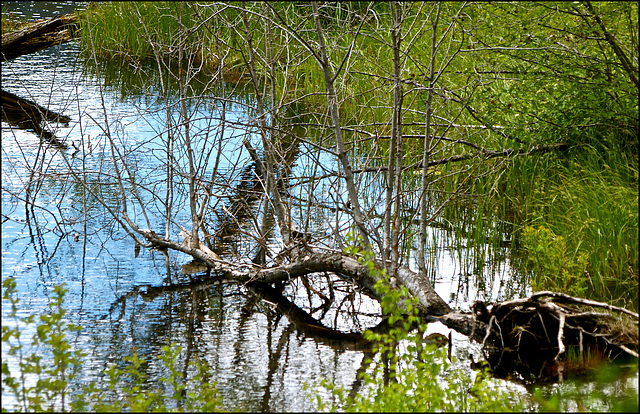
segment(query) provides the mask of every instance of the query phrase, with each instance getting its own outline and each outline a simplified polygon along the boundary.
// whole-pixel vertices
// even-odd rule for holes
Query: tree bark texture
[[[73,36],[73,32],[77,25],[78,19],[76,15],[72,14],[68,14],[62,16],[39,21],[32,23],[21,29],[2,35],[1,46],[2,44],[2,52],[0,58],[0,62],[7,61],[26,54],[30,54],[52,46],[70,41]]]

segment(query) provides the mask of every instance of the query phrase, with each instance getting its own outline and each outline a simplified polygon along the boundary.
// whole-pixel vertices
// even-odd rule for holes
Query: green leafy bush
[[[523,244],[529,255],[532,276],[531,285],[534,290],[550,289],[578,296],[583,296],[591,284],[586,271],[588,263],[588,256],[583,252],[573,255],[568,251],[564,237],[556,235],[548,228],[541,226],[536,229],[528,225],[523,231]]]
[[[2,334],[3,347],[10,349],[8,353],[18,360],[18,374],[14,376],[7,361],[2,360],[2,395],[12,393],[15,397],[14,407],[6,407],[4,397],[2,409],[28,412],[37,411],[92,411],[105,412],[128,411],[212,411],[221,409],[221,399],[214,383],[209,380],[209,367],[201,361],[190,362],[187,371],[195,372],[188,378],[182,376],[178,359],[182,349],[174,344],[163,347],[159,360],[169,375],[160,379],[165,387],[149,388],[143,367],[147,362],[136,354],[124,359],[126,366],[122,368],[112,365],[104,373],[107,378],[106,384],[93,382],[83,385],[78,380],[82,371],[85,354],[79,350],[74,350],[66,335],[81,328],[64,320],[66,312],[62,307],[67,289],[62,285],[55,286],[49,313],[40,316],[30,343],[31,349],[39,351],[27,354],[28,347],[21,339],[20,325],[29,326],[35,323],[35,316],[18,317],[18,300],[16,296],[16,282],[12,277],[3,280],[3,301],[11,304],[10,318],[15,322],[13,327],[3,319]]]

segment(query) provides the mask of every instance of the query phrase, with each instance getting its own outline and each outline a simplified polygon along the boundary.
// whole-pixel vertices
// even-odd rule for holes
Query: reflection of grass
[[[612,364],[601,368],[597,372],[595,381],[584,383],[577,381],[565,381],[550,387],[534,387],[532,392],[535,411],[546,412],[581,412],[585,411],[600,412],[638,412],[638,393],[637,388],[621,378],[629,378],[637,374],[637,365],[631,368],[632,374],[626,373],[629,369]]]
[[[30,23],[31,19],[29,15],[22,13],[17,15],[10,11],[8,6],[3,5],[1,15],[1,31],[3,35],[10,32],[17,30]]]

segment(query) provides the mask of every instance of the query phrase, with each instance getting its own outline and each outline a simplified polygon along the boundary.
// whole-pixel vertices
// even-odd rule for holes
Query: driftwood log
[[[405,285],[413,296],[417,297],[422,317],[429,322],[438,321],[482,344],[487,360],[497,376],[515,376],[525,381],[556,379],[566,373],[584,370],[594,366],[599,361],[610,361],[638,357],[638,314],[612,305],[575,297],[556,292],[538,292],[529,297],[489,305],[477,301],[470,312],[454,311],[439,296],[425,277],[405,267],[400,267],[396,275],[397,283]],[[381,299],[374,288],[377,279],[357,259],[337,251],[323,252],[316,246],[299,243],[298,255],[289,263],[266,268],[252,263],[233,266],[187,243],[180,244],[166,239],[148,230],[141,230],[148,242],[147,247],[179,250],[190,255],[210,267],[215,273],[228,279],[257,287],[286,281],[300,277],[310,277],[330,272],[357,284],[363,292],[375,299]],[[361,345],[365,344],[360,336],[353,333],[341,333],[324,326],[286,300],[279,299],[272,289],[257,289],[272,302],[300,329],[315,336],[333,339],[341,339]],[[375,265],[382,270],[381,261]]]
[[[63,15],[63,16],[37,21],[27,25],[21,29],[4,34],[1,41],[2,51],[0,55],[0,62],[7,61],[23,55],[30,54],[46,48],[70,41],[73,37],[78,21],[77,15],[72,14]]]

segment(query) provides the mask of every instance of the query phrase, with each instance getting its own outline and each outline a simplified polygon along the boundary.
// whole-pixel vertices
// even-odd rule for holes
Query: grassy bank
[[[592,148],[583,148],[576,154],[563,159],[553,156],[519,159],[506,173],[502,184],[505,188],[498,198],[497,205],[503,210],[499,213],[515,221],[521,231],[537,229],[536,234],[523,241],[525,259],[520,262],[524,270],[535,271],[532,275],[535,290],[558,290],[577,295],[615,302],[631,309],[637,309],[638,263],[638,208],[637,165],[623,158],[603,156]],[[549,235],[546,239],[539,229],[548,229]],[[535,262],[547,264],[543,266],[532,266]],[[554,243],[559,251],[553,252]]]
[[[465,190],[473,197],[461,197],[442,212],[455,227],[462,216],[495,217],[511,225],[516,267],[531,278],[535,289],[561,290],[637,309],[638,263],[638,116],[637,86],[631,82],[614,49],[607,43],[585,4],[564,4],[555,9],[535,3],[512,5],[475,4],[461,9],[458,3],[442,3],[437,34],[452,33],[436,55],[437,64],[451,63],[438,79],[434,104],[435,124],[431,132],[449,138],[435,145],[433,159],[475,153],[475,149],[451,141],[464,141],[489,150],[506,148],[524,151],[545,144],[566,143],[567,150],[484,160],[480,155],[466,163],[452,163],[439,167],[434,189],[446,191]],[[129,61],[180,59],[211,73],[221,69],[229,80],[248,79],[245,23],[238,5],[202,5],[167,2],[107,3],[88,10],[82,37],[86,49],[108,58],[120,56]],[[390,23],[388,4],[355,4],[329,5],[320,10],[334,70],[343,68],[336,80],[342,126],[355,151],[373,150],[384,161],[389,140],[364,138],[389,134],[393,99],[392,54],[388,46]],[[309,4],[272,3],[272,8],[262,3],[249,3],[246,23],[256,52],[260,75],[272,102],[295,103],[311,120],[326,117],[326,98],[322,71],[302,43],[315,47],[317,41]],[[431,45],[430,26],[436,15],[434,4],[406,3],[403,27],[407,58],[403,63],[404,95],[403,134],[424,137],[424,113]],[[596,5],[603,24],[637,60],[637,9],[637,4],[609,3]],[[480,218],[472,224],[475,244],[502,242],[494,226],[481,226]],[[423,143],[422,138],[405,138],[405,165],[418,161]],[[367,15],[362,27],[358,16]],[[357,29],[361,35],[353,42]]]

